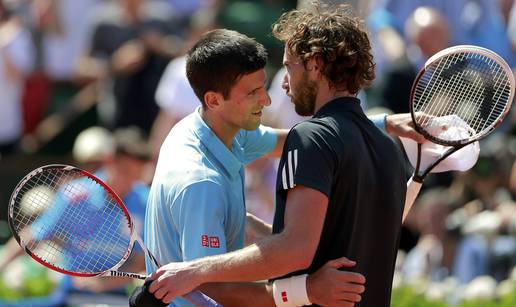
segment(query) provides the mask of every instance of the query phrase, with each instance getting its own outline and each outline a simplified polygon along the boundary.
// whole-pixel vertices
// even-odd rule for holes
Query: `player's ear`
[[[314,66],[314,70],[316,71],[318,75],[322,75],[322,71],[324,68],[324,61],[322,57],[318,55],[316,55],[313,60],[315,62]]]
[[[322,73],[321,73],[324,66],[324,62],[321,57],[321,56],[316,55],[308,60],[306,63],[306,67],[307,71],[311,71],[313,74],[319,78],[322,76]]]
[[[222,104],[223,100],[224,102],[224,98],[222,94],[212,91],[207,91],[204,96],[204,100],[205,104],[208,109],[213,110],[218,109]]]
[[[307,71],[311,71],[312,72],[317,70],[318,69],[316,60],[312,57],[313,58],[309,58],[305,63],[305,67]]]

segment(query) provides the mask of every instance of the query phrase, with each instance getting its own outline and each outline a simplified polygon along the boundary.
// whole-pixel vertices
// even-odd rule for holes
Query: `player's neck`
[[[356,97],[356,95],[350,93],[346,90],[337,90],[325,88],[321,89],[323,90],[320,89],[317,94],[316,98],[315,109],[315,113],[321,108],[329,102],[335,99],[345,97]]]
[[[231,150],[232,146],[233,140],[240,129],[236,126],[228,125],[228,123],[224,121],[214,112],[205,111],[202,107],[199,111],[202,119],[213,132],[224,144],[227,148]]]

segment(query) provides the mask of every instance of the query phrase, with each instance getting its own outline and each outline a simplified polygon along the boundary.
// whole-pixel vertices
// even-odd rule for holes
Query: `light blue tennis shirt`
[[[253,131],[241,130],[233,141],[231,149],[228,149],[206,124],[201,117],[198,109],[175,125],[162,145],[146,209],[144,238],[145,244],[162,264],[173,262],[190,260],[201,257],[233,251],[244,247],[245,224],[244,165],[272,151],[276,145],[277,137],[273,129],[263,126]],[[189,306],[188,302],[180,298],[173,301],[172,306]],[[146,259],[147,273],[155,271],[153,265]]]
[[[231,150],[226,147],[201,118],[198,108],[195,112],[189,115],[175,125],[162,145],[146,209],[144,233],[145,244],[162,265],[171,262],[186,261],[206,256],[220,254],[236,250],[244,247],[246,217],[244,187],[244,165],[270,152],[276,145],[277,137],[273,129],[263,126],[253,131],[241,130],[234,139]],[[368,117],[378,127],[384,130],[385,114]],[[186,300],[179,298],[172,302],[170,306],[194,306]],[[147,274],[157,270],[146,257]]]

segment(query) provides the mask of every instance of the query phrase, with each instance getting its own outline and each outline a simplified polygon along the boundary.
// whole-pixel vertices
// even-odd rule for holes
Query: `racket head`
[[[73,276],[88,277],[100,275],[109,270],[120,266],[128,259],[134,244],[134,226],[128,211],[119,196],[101,180],[91,173],[72,166],[54,164],[41,167],[29,173],[19,182],[10,198],[8,214],[8,222],[14,237],[25,251],[36,261],[53,270]]]
[[[470,45],[459,45],[442,50],[428,60],[417,76],[412,86],[410,104],[410,109],[415,129],[431,141],[446,146],[462,146],[483,138],[493,131],[503,120],[510,109],[515,94],[515,83],[514,76],[510,67],[500,56],[488,49]]]

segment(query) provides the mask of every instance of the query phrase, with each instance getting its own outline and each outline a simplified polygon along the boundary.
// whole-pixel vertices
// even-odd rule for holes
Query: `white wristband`
[[[281,307],[294,307],[307,305],[311,305],[310,301],[307,294],[306,285],[307,273],[302,275],[294,276],[293,277],[277,280],[273,282],[273,295],[276,306]]]

